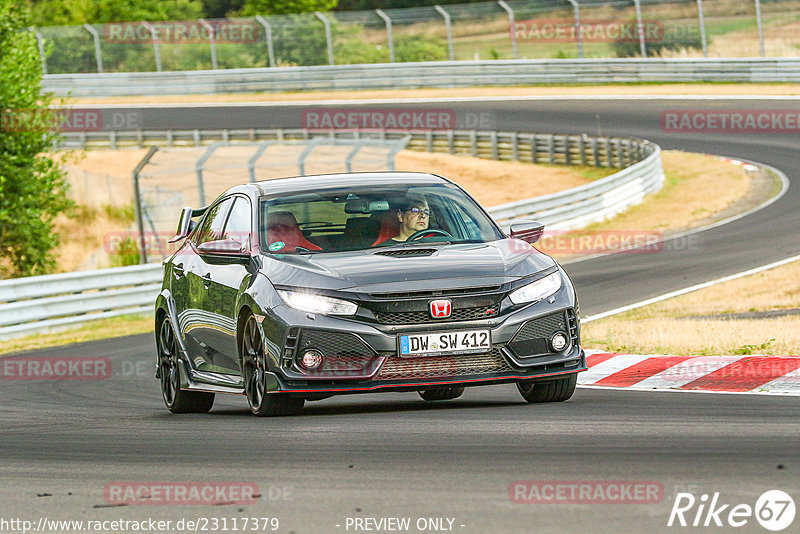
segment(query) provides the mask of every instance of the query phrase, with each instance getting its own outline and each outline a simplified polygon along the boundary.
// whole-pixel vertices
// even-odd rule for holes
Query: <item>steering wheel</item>
[[[406,242],[415,241],[434,235],[440,235],[448,238],[452,238],[453,236],[447,232],[443,230],[439,229],[424,229],[416,232],[407,238]]]

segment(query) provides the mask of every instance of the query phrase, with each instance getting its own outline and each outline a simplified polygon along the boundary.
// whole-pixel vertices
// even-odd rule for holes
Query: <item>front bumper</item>
[[[579,323],[573,307],[563,302],[541,302],[502,317],[476,321],[463,321],[430,325],[376,326],[358,321],[299,313],[286,307],[278,311],[281,321],[269,320],[261,324],[267,330],[281,323],[285,326],[275,331],[265,331],[271,375],[269,392],[314,393],[352,393],[376,391],[404,391],[456,384],[466,386],[512,382],[529,379],[548,379],[586,370],[585,356],[580,346]],[[476,354],[403,357],[397,356],[397,338],[399,334],[488,328],[491,332],[492,351]],[[313,348],[332,356],[328,367],[313,372],[305,370],[298,363],[300,353]],[[546,343],[554,332],[564,332],[570,339],[569,345],[557,353]]]

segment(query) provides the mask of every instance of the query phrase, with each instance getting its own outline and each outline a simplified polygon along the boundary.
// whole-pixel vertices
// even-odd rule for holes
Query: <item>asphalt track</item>
[[[540,406],[523,404],[513,385],[473,388],[457,401],[427,404],[412,394],[385,393],[335,398],[308,404],[304,417],[268,419],[249,417],[243,398],[220,397],[210,415],[173,417],[164,409],[150,368],[154,346],[150,335],[38,351],[36,356],[108,356],[113,371],[108,379],[95,381],[0,381],[0,518],[102,519],[278,517],[281,532],[355,532],[346,528],[348,517],[411,517],[413,533],[418,518],[451,517],[456,532],[659,532],[679,529],[666,527],[675,494],[684,490],[699,496],[719,492],[720,503],[754,505],[764,490],[781,489],[800,501],[800,397],[613,391],[580,388],[568,403]],[[699,246],[689,249],[671,245],[658,254],[605,256],[567,266],[579,290],[584,314],[592,314],[800,253],[800,189],[794,184],[780,200],[753,215],[701,233]],[[798,183],[796,134],[668,134],[659,129],[659,114],[665,109],[797,109],[797,100],[609,100],[437,103],[426,106],[492,113],[497,129],[528,131],[630,135],[651,139],[665,148],[701,151],[765,162],[785,172],[793,184]],[[257,483],[262,497],[254,505],[109,507],[102,490],[113,481],[240,481]],[[664,488],[659,502],[648,504],[512,504],[508,486],[517,481],[652,481]],[[227,107],[142,110],[146,128],[293,126],[303,107]],[[753,517],[739,532],[764,532]]]

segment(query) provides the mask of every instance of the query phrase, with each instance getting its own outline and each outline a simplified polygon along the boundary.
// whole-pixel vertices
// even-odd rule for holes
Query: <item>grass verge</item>
[[[722,355],[763,354],[778,355],[800,355],[800,315],[774,316],[763,312],[779,312],[800,309],[800,287],[796,282],[800,274],[800,260],[774,269],[723,283],[622,314],[583,325],[582,340],[585,347],[613,352],[625,352],[641,354]],[[734,314],[750,314],[758,318],[733,318]]]
[[[78,327],[73,327],[59,332],[55,332],[45,335],[33,335],[4,341],[0,346],[0,355],[20,352],[103,339],[137,334],[152,333],[154,329],[154,318],[149,315],[131,315],[97,320]]]

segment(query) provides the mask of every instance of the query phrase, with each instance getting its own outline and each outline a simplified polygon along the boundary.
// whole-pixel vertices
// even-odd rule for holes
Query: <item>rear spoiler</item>
[[[194,209],[189,206],[185,206],[181,211],[177,231],[175,236],[169,240],[169,243],[173,243],[188,236],[194,228],[196,224],[192,219],[203,215],[210,206],[206,206],[198,209]]]

